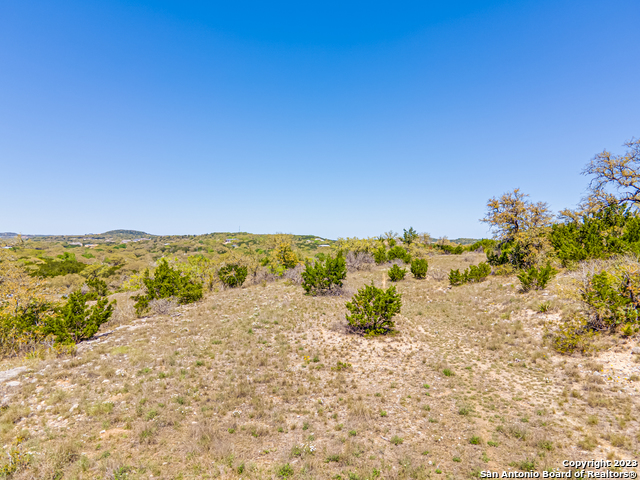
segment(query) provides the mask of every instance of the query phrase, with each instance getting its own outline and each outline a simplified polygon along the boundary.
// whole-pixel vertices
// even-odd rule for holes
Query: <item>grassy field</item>
[[[17,479],[179,479],[198,478],[405,479],[478,477],[482,471],[564,470],[562,460],[637,459],[640,452],[638,379],[640,355],[631,355],[632,340],[610,339],[601,342],[601,352],[591,357],[557,355],[545,339],[545,332],[572,304],[558,295],[570,275],[561,273],[546,291],[521,294],[515,277],[491,276],[483,283],[450,288],[445,272],[484,261],[484,254],[469,253],[458,256],[430,256],[427,280],[407,279],[396,284],[404,303],[395,335],[368,339],[347,332],[344,303],[364,283],[383,285],[387,266],[349,273],[344,296],[310,297],[297,284],[282,280],[209,293],[203,301],[145,318],[135,318],[129,293],[119,293],[116,315],[93,340],[80,344],[76,353],[3,361],[1,371],[24,365],[28,369],[1,386],[4,399],[0,428],[4,450],[15,459],[4,468]]]

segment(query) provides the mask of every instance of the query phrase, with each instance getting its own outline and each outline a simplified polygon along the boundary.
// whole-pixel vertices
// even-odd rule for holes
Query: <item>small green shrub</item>
[[[135,308],[138,316],[148,310],[150,301],[170,297],[176,297],[179,303],[184,304],[192,303],[202,298],[203,294],[203,286],[201,282],[194,281],[189,276],[184,276],[178,271],[169,266],[166,259],[162,259],[159,264],[154,273],[154,277],[151,278],[148,268],[145,272],[142,281],[146,289],[146,294],[142,295],[138,295],[131,297],[136,301]]]
[[[394,264],[388,271],[388,275],[391,281],[396,282],[404,279],[405,275],[406,275],[407,271],[406,269],[402,269],[396,264]]]
[[[374,257],[374,261],[379,265],[385,263],[387,260],[387,255],[386,250],[384,246],[380,246],[379,248],[375,250],[373,255]]]
[[[69,295],[67,303],[58,309],[58,315],[50,317],[46,325],[47,332],[55,336],[55,342],[59,344],[65,344],[76,343],[91,338],[99,329],[100,325],[108,321],[112,314],[115,302],[109,303],[106,298],[100,298],[94,306],[87,308],[86,303],[86,298],[79,290]]]
[[[472,436],[469,441],[470,444],[475,445],[481,445],[482,443],[482,439],[478,436]]]
[[[640,308],[640,276],[630,268],[624,267],[615,268],[611,273],[605,270],[600,273],[592,275],[586,282],[580,292],[581,298],[590,313],[590,326],[597,330],[614,329],[622,324],[631,331],[639,320],[638,312]],[[630,327],[625,325],[635,325]]]
[[[466,280],[464,274],[460,273],[459,269],[452,269],[449,274],[449,279],[450,285],[454,286],[458,286],[464,284]]]
[[[391,439],[390,441],[392,444],[397,446],[403,443],[403,438],[400,437],[396,435],[394,435]]]
[[[399,259],[406,263],[411,263],[411,255],[403,247],[396,245],[389,249],[387,253],[387,258],[390,262],[395,259]]]
[[[467,283],[478,283],[485,280],[491,272],[491,267],[485,262],[483,262],[478,265],[472,265],[462,272],[457,269],[449,271],[449,281],[452,286],[458,286]]]
[[[338,254],[336,258],[326,257],[324,261],[319,260],[312,264],[307,260],[305,270],[301,273],[303,281],[302,285],[307,295],[316,295],[329,293],[337,287],[342,287],[343,281],[346,277],[347,273],[346,262],[342,255]]]
[[[527,270],[520,272],[517,276],[521,283],[521,288],[524,293],[533,289],[542,290],[546,287],[551,279],[557,274],[557,270],[552,267],[548,262],[545,267],[536,268],[534,265]]]
[[[491,268],[486,262],[482,262],[476,266],[472,264],[465,272],[466,282],[473,283],[478,283],[484,281],[491,273]]]
[[[232,288],[239,287],[243,284],[247,276],[248,271],[246,266],[242,266],[237,264],[230,264],[220,268],[218,272],[218,276],[224,286]]]
[[[349,324],[352,328],[367,335],[375,335],[387,333],[393,329],[394,323],[392,319],[394,315],[400,312],[401,308],[401,295],[396,292],[395,286],[392,286],[386,290],[377,288],[373,284],[366,285],[354,295],[351,302],[347,302],[345,306],[350,313],[346,317]]]
[[[411,262],[411,272],[416,279],[422,279],[426,278],[427,273],[428,269],[428,263],[426,259],[416,259]]]

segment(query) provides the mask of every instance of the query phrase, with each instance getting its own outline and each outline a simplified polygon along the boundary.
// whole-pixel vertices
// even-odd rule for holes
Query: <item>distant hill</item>
[[[470,245],[475,243],[481,239],[469,238],[458,238],[456,239],[450,239],[451,242],[456,243],[462,245]]]
[[[0,232],[0,238],[10,238],[18,236],[18,234],[17,233],[9,232]]]
[[[117,235],[138,236],[136,237],[145,236],[156,236],[145,232],[132,230],[125,230],[121,229],[119,230],[113,230],[102,233],[101,235],[109,235],[113,236]]]

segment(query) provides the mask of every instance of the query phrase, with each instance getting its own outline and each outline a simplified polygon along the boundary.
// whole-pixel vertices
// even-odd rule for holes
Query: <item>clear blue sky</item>
[[[636,0],[435,1],[399,2],[297,1],[293,2],[199,1],[2,0],[0,10],[0,231],[61,234],[96,233],[116,228],[137,229],[158,234],[193,234],[220,231],[311,233],[327,237],[370,236],[411,226],[436,236],[487,237],[487,227],[479,222],[489,198],[517,187],[557,209],[577,204],[588,182],[579,171],[592,156],[605,148],[621,153],[623,141],[640,136],[640,3]]]

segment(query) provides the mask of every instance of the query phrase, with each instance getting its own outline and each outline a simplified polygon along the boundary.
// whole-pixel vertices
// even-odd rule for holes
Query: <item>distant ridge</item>
[[[10,238],[18,236],[18,234],[17,233],[9,232],[0,232],[0,237]]]
[[[145,232],[132,230],[126,230],[120,229],[118,230],[113,230],[102,233],[101,235],[122,235],[143,236],[156,236]]]

